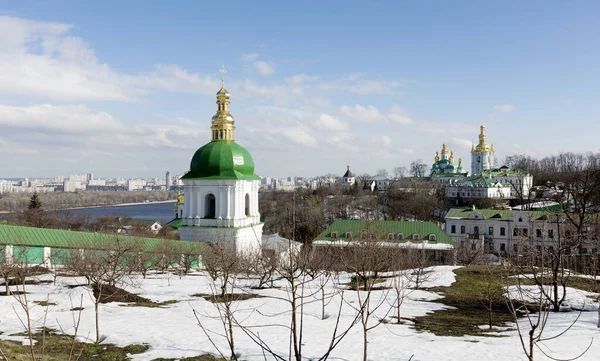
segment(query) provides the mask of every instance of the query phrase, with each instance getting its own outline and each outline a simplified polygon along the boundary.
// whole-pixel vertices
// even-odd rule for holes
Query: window
[[[588,253],[588,249],[586,248],[582,248],[581,254],[582,253],[583,254]]]
[[[517,244],[514,244],[513,247],[514,252],[518,252],[519,250],[519,248]]]
[[[216,218],[216,200],[214,195],[210,193],[205,196],[205,218],[213,219]]]
[[[367,237],[367,233],[363,232],[362,234],[361,232],[361,239],[366,239]]]
[[[547,233],[548,233],[548,238],[553,239],[554,237],[553,232],[554,231],[550,229]]]
[[[521,217],[520,219],[519,217],[518,222],[522,222],[523,221]]]
[[[540,229],[536,229],[536,236],[537,238],[541,238],[542,236],[542,230]]]
[[[553,246],[550,246],[548,247],[548,251],[551,255],[552,254],[554,253],[554,249]]]
[[[404,235],[401,233],[400,232],[397,236],[398,241],[399,240],[403,240],[404,239]]]
[[[412,239],[416,241],[420,240],[419,239],[419,236],[416,232],[414,235],[413,233]]]
[[[505,252],[506,250],[506,245],[505,243],[501,243],[500,246],[500,251]]]
[[[543,246],[539,245],[536,247],[538,254],[541,254],[542,252],[542,247]]]
[[[451,228],[451,233],[455,234],[456,232],[456,225],[452,225]]]
[[[430,234],[429,237],[429,241],[436,241],[436,236],[434,234]]]
[[[463,226],[465,225],[461,226],[461,234],[464,234],[465,232],[465,226]]]
[[[494,233],[494,229],[493,227],[489,227],[488,232],[489,235],[493,235]]]
[[[506,229],[505,227],[501,227],[500,230],[500,234],[501,236],[505,236],[506,234]]]
[[[352,237],[352,236],[351,232],[346,232],[345,237],[351,239]]]
[[[392,240],[394,239],[394,235],[393,233],[389,233],[388,236],[388,240]]]
[[[513,236],[517,236],[518,234],[518,228],[514,228],[513,231]]]
[[[474,234],[477,234],[475,235],[479,234],[479,228],[478,226],[474,226]]]
[[[250,209],[249,211],[250,205],[250,199],[249,194],[246,194],[245,197],[245,215],[248,216],[250,215]]]
[[[336,232],[332,232],[331,234],[331,238],[335,238],[333,239],[337,238],[338,233]]]
[[[526,237],[528,236],[528,230],[527,228],[523,228],[522,231],[522,235]]]

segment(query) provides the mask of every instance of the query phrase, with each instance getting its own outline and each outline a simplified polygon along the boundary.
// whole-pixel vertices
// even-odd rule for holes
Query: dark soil
[[[122,289],[114,286],[106,285],[102,285],[101,290],[99,290],[98,286],[94,284],[93,289],[94,296],[97,300],[99,294],[100,296],[99,303],[122,302],[127,303],[131,302],[136,303],[152,303],[149,299],[133,294]]]

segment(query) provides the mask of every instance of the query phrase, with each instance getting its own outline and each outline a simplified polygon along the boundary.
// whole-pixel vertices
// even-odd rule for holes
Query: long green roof
[[[141,247],[141,251],[152,252],[158,247],[167,243],[172,246],[183,252],[189,251],[193,252],[197,251],[200,252],[203,248],[209,246],[203,243],[179,241],[163,239],[100,233],[38,228],[8,225],[0,225],[0,244],[21,246],[61,248],[82,249],[96,249],[100,248],[104,249],[108,248],[117,241]]]
[[[347,232],[351,233],[353,239],[360,239],[361,233],[374,233],[378,239],[385,240],[390,233],[395,235],[403,233],[405,240],[412,240],[413,234],[418,234],[420,241],[428,241],[431,234],[436,235],[436,243],[454,244],[453,239],[449,236],[439,227],[434,222],[414,221],[376,221],[354,220],[337,220],[315,238],[315,241],[336,241],[343,240],[352,241],[344,238]],[[337,232],[337,237],[333,238],[331,234]]]

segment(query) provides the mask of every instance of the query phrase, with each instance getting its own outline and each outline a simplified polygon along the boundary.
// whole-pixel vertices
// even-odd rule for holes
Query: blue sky
[[[526,154],[539,157],[564,151],[598,151],[600,58],[598,13],[600,4],[596,1],[362,1],[294,2],[104,1],[0,1],[0,177],[51,176],[90,171],[101,177],[159,177],[167,170],[179,175],[186,170],[193,152],[209,140],[210,119],[216,110],[214,95],[220,84],[220,65],[227,66],[226,86],[232,94],[231,112],[236,118],[236,140],[250,150],[255,160],[257,173],[267,176],[314,175],[344,172],[346,163],[359,173],[404,166],[419,158],[429,165],[444,141],[469,166],[471,142],[476,141],[480,123],[485,123],[489,141],[495,144],[497,165],[509,154]]]

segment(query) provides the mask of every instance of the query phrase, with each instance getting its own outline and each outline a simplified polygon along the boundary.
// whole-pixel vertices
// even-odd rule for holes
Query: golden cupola
[[[226,72],[223,66],[221,70],[222,75],[222,86],[216,94],[218,109],[217,107],[217,112],[212,118],[211,123],[212,141],[219,141],[223,140],[230,141],[234,140],[235,127],[234,124],[234,117],[229,113],[230,95],[224,86],[224,75]]]
[[[490,148],[490,145],[486,144],[486,136],[484,131],[486,127],[482,124],[480,127],[479,142],[477,146],[474,149],[475,152],[493,152],[493,144]],[[473,147],[472,150],[473,152]]]

